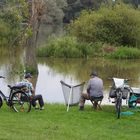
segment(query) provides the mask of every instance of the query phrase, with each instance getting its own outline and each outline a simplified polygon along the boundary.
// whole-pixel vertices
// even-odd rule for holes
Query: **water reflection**
[[[4,47],[3,49],[1,46],[0,51],[0,75],[5,77],[5,79],[0,79],[0,90],[2,90],[5,94],[6,95],[8,96],[9,91],[8,93],[9,88],[6,86],[9,84],[13,85],[14,84],[21,79],[23,70],[24,68],[24,55],[23,48],[17,47],[16,49],[12,48],[8,48]]]
[[[47,102],[56,103],[64,103],[64,100],[62,91],[60,83],[60,80],[62,80],[69,84],[74,85],[78,84],[89,79],[89,75],[92,70],[95,69],[100,72],[99,73],[100,77],[103,79],[104,83],[104,95],[105,97],[103,103],[105,104],[109,104],[108,98],[109,88],[110,84],[111,86],[111,81],[108,80],[108,77],[131,78],[130,85],[132,86],[139,87],[140,83],[140,61],[138,60],[110,60],[97,58],[93,59],[86,60],[80,59],[71,59],[67,60],[61,59],[49,59],[45,58],[43,59],[38,59],[38,63],[39,75],[36,89],[37,93],[42,93]]]
[[[61,59],[57,59],[39,58],[37,59],[39,74],[37,77],[34,77],[34,83],[36,83],[36,94],[42,94],[45,101],[45,102],[50,103],[65,103],[60,82],[60,80],[62,80],[71,85],[75,85],[80,83],[89,79],[89,75],[93,69],[95,69],[99,72],[99,76],[103,79],[104,83],[104,95],[105,97],[103,101],[103,104],[110,104],[108,100],[109,86],[111,85],[111,81],[108,80],[108,77],[128,78],[133,79],[130,81],[130,85],[134,87],[140,87],[140,60],[110,60],[101,58],[87,59],[89,60],[79,59],[67,59],[69,60]],[[2,75],[6,77],[6,79],[0,79],[1,90],[5,92],[7,94],[8,89],[6,85],[9,84],[14,84],[20,80],[22,80],[21,79],[23,75],[20,75],[20,71],[23,69],[24,65],[24,54],[19,52],[15,53],[14,51],[14,55],[9,55],[5,54],[0,56],[1,61],[0,62],[0,75]],[[86,90],[86,85],[85,88]]]

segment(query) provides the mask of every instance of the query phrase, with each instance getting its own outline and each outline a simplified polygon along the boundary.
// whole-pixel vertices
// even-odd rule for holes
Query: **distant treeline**
[[[27,41],[24,41],[34,35],[36,39],[37,37],[39,28],[41,24],[49,24],[56,25],[64,23],[70,23],[70,21],[78,18],[83,10],[91,11],[95,11],[99,10],[102,5],[106,5],[113,6],[122,2],[126,3],[127,4],[131,4],[134,8],[138,9],[140,4],[140,0],[0,0],[0,46],[5,46],[5,45],[9,46],[9,44],[14,45]]]
[[[67,2],[68,6],[64,8],[64,16],[63,21],[64,23],[68,23],[72,20],[78,17],[79,17],[80,14],[82,10],[98,10],[102,4],[108,5],[112,4],[112,5],[116,3],[123,2],[127,4],[130,4],[136,8],[138,8],[140,3],[140,0],[67,0]]]
[[[69,24],[67,24],[66,33],[64,36],[62,36],[50,39],[42,48],[39,48],[38,55],[39,56],[52,57],[75,58],[80,57],[84,58],[93,57],[100,57],[100,56],[112,58],[127,59],[139,59],[140,57],[140,10],[135,8],[130,5],[122,3],[117,3],[114,5],[105,5],[101,6],[97,11],[91,10],[90,11],[84,10],[82,11],[79,17],[78,17]]]

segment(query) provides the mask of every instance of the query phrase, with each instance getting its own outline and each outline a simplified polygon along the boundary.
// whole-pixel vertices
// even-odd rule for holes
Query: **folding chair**
[[[79,103],[79,99],[80,101],[81,94],[83,91],[84,86],[85,82],[82,83],[74,86],[66,84],[65,82],[61,80],[60,82],[62,86],[63,96],[64,94],[65,103],[67,107],[67,113],[69,111],[69,107],[72,106],[80,104]]]
[[[103,97],[104,96],[100,97],[95,97],[97,98],[93,97],[90,97],[90,100],[92,104],[94,109],[96,109],[102,110],[101,105]],[[97,108],[96,107],[97,105]]]

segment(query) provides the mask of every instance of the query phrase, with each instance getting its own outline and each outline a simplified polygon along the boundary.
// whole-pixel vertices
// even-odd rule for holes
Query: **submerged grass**
[[[16,113],[11,110],[4,105],[0,110],[0,139],[3,140],[85,140],[89,139],[89,140],[93,139],[104,140],[116,140],[121,139],[126,140],[131,139],[135,140],[139,139],[140,125],[140,113],[134,110],[135,114],[131,116],[122,116],[121,119],[116,119],[115,111],[114,106],[103,106],[103,111],[94,111],[90,105],[86,105],[84,111],[78,111],[78,107],[71,107],[69,111],[70,112],[66,112],[66,106],[59,104],[45,104],[45,110],[41,111],[32,109],[30,113],[24,114]],[[127,110],[126,106],[124,110]]]

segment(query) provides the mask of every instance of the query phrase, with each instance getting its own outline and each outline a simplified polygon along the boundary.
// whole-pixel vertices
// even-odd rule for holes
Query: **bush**
[[[102,42],[116,45],[131,46],[138,46],[136,45],[140,43],[140,12],[137,10],[123,4],[118,5],[116,4],[113,8],[111,7],[102,7],[97,11],[83,11],[81,15],[78,19],[73,21],[67,28],[70,34],[75,36],[79,39],[88,42]]]
[[[28,3],[24,0],[13,0],[15,1],[7,0],[9,1],[5,1],[1,6],[2,6],[0,9],[0,46],[8,46],[19,45],[24,37],[24,34],[26,31],[24,27],[22,25],[23,22],[27,21],[29,15],[28,12]],[[25,39],[22,41],[25,41],[26,37]]]
[[[92,42],[91,44],[89,43],[79,42],[76,37],[66,36],[62,36],[64,37],[60,37],[56,38],[54,37],[48,40],[50,41],[44,46],[37,49],[37,55],[41,57],[55,57],[72,58],[87,58],[89,56],[93,56],[95,52],[94,49]]]
[[[119,48],[117,48],[116,51],[115,51],[111,53],[105,55],[110,58],[114,58],[119,59],[117,58],[122,59],[139,59],[140,57],[140,50],[136,48],[121,47]]]
[[[59,38],[54,37],[52,38],[50,38],[48,44],[43,47],[39,48],[38,48],[37,52],[38,56],[55,57],[66,57],[64,58],[73,57],[79,57],[80,54],[79,53],[77,49],[76,48],[77,44],[77,40],[75,38],[71,37],[57,37]]]

